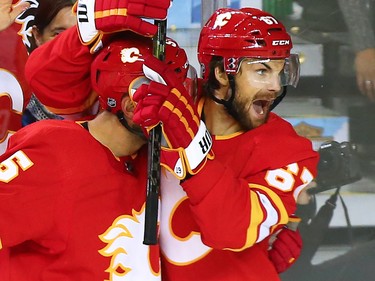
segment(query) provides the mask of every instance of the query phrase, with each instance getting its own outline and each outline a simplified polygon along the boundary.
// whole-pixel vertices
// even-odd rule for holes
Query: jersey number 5
[[[34,163],[28,158],[24,152],[20,150],[15,153],[7,159],[0,163],[0,181],[6,183],[10,182],[12,180],[19,175],[19,168],[20,168],[24,171],[30,168]]]

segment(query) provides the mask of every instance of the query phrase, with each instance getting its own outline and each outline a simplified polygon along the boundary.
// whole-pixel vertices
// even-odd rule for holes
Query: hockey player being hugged
[[[132,121],[135,105],[130,92],[132,83],[145,80],[142,68],[145,58],[152,57],[152,38],[126,32],[111,40],[108,46],[100,51],[91,65],[92,83],[98,95],[101,111],[94,119],[82,122],[67,120],[42,120],[24,127],[10,138],[8,148],[0,159],[0,280],[7,280],[123,280],[161,280],[159,247],[143,245],[147,170],[147,153],[144,145],[147,141],[143,129]],[[160,119],[167,131],[174,131],[175,138],[186,129],[182,120],[190,120],[192,113],[185,111],[176,127],[176,120]],[[172,107],[181,108],[181,104],[193,107],[192,99],[185,93],[178,98],[172,94],[164,96]],[[175,61],[179,60],[179,52],[168,52],[175,55]],[[176,70],[169,63],[172,73]],[[129,49],[136,56],[130,56]],[[179,50],[176,45],[171,50]],[[186,146],[192,141],[187,139]],[[159,110],[156,103],[154,109]]]

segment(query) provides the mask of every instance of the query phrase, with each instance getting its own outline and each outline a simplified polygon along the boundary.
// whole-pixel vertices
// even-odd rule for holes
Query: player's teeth
[[[264,114],[264,111],[262,106],[262,102],[260,101],[256,101],[253,103],[253,107],[255,111],[255,112],[261,115],[262,114]]]

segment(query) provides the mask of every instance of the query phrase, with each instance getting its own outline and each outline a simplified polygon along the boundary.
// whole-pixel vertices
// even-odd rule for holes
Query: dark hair
[[[213,56],[209,64],[209,75],[207,80],[204,85],[205,93],[209,95],[207,96],[213,95],[213,94],[215,90],[220,88],[220,84],[217,80],[215,76],[215,68],[219,67],[219,68],[223,73],[224,71],[223,57],[217,56]]]
[[[46,28],[60,11],[62,9],[66,7],[72,7],[75,1],[76,0],[39,0],[39,5],[36,11],[35,15],[34,24],[38,29],[40,33],[43,33],[45,28]]]

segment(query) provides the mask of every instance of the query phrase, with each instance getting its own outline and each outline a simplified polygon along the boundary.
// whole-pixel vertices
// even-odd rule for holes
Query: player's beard
[[[256,96],[253,101],[245,102],[241,102],[236,96],[233,102],[230,114],[235,118],[240,125],[243,130],[246,131],[253,129],[267,122],[267,121],[269,117],[270,110],[270,106],[265,107],[264,110],[264,114],[265,116],[263,120],[252,120],[250,111],[254,101],[255,100],[259,99],[260,98]]]

